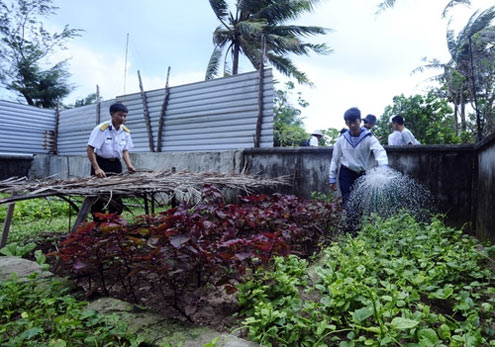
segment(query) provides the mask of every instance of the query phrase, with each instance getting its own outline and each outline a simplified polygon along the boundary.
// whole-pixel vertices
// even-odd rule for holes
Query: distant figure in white
[[[319,145],[319,141],[323,136],[322,132],[319,130],[315,130],[311,135],[309,142],[309,146],[318,147]]]
[[[406,145],[419,145],[421,142],[417,141],[411,131],[404,126],[404,119],[401,115],[397,115],[392,118],[392,127],[394,131],[393,133],[389,135],[388,140],[388,145],[399,145],[397,146]]]

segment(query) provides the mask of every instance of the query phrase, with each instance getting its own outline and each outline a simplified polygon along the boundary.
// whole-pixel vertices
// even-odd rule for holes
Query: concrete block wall
[[[476,146],[477,158],[476,162],[477,166],[476,185],[474,185],[473,193],[474,197],[473,202],[473,217],[476,227],[476,234],[483,239],[489,239],[495,243],[495,133]]]
[[[439,211],[446,214],[448,223],[459,228],[471,220],[471,197],[474,161],[474,145],[422,145],[405,147],[391,146],[385,146],[389,159],[389,166],[416,179],[432,192]],[[328,174],[332,152],[332,148],[290,148],[245,149],[244,154],[247,167],[250,173],[261,173],[270,177],[274,177],[282,175],[294,175],[292,186],[279,189],[285,193],[289,193],[301,196],[310,197],[313,191],[329,193]]]
[[[477,146],[469,145],[426,145],[403,147],[386,146],[391,167],[416,179],[427,187],[435,197],[439,211],[446,214],[448,223],[459,228],[468,222],[481,238],[495,238],[495,198],[495,137],[492,136]],[[328,172],[333,148],[262,148],[233,151],[203,152],[131,153],[131,158],[135,167],[142,169],[169,169],[174,167],[178,170],[186,169],[195,172],[206,171],[227,172],[243,172],[271,177],[290,175],[292,179],[292,185],[280,188],[276,191],[308,197],[315,191],[328,193]],[[0,157],[0,180],[13,176],[24,176],[28,174],[32,178],[44,178],[50,176],[54,178],[64,178],[83,177],[89,175],[90,165],[86,156],[68,156],[37,155],[33,157]]]

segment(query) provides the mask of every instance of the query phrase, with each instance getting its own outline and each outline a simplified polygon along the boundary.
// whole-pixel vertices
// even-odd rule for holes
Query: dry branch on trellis
[[[121,174],[104,178],[99,178],[95,176],[71,179],[63,179],[27,180],[27,178],[11,178],[0,182],[0,193],[9,193],[13,195],[0,200],[0,204],[35,198],[51,196],[71,196],[94,197],[105,195],[140,196],[147,194],[162,193],[165,201],[170,201],[173,197],[178,201],[186,201],[190,203],[197,203],[201,197],[201,188],[206,185],[212,185],[222,188],[238,189],[247,193],[251,193],[258,189],[289,184],[289,176],[283,176],[275,178],[267,178],[255,175],[249,175],[234,173],[222,173],[208,172],[194,173],[186,171],[141,171],[132,175],[126,174]]]

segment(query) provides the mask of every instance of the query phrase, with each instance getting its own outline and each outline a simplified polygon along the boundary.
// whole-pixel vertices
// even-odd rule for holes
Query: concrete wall
[[[138,169],[163,170],[170,169],[174,166],[177,171],[184,170],[188,170],[194,172],[211,171],[227,173],[228,172],[240,172],[242,168],[243,162],[242,151],[222,151],[220,152],[183,152],[161,153],[131,153],[131,160],[134,166]],[[44,155],[35,155],[34,159],[31,166],[29,177],[34,179],[37,178],[44,178],[49,176],[62,179],[89,176],[90,170],[90,163],[87,156],[79,155],[64,156]],[[123,163],[124,172],[125,170],[125,164]]]
[[[495,223],[494,217],[495,157],[495,140],[493,137],[476,148],[471,145],[427,145],[404,147],[386,147],[390,162],[390,166],[405,174],[412,176],[427,187],[434,195],[440,212],[447,214],[449,224],[459,227],[471,221],[476,222],[476,229],[479,235],[485,238],[494,234],[490,229]],[[177,153],[132,153],[131,157],[135,167],[143,169],[168,169],[174,167],[178,170],[186,169],[191,171],[244,172],[254,174],[260,174],[270,177],[289,175],[293,176],[292,184],[277,191],[309,197],[313,191],[328,192],[328,172],[333,148],[305,148],[265,148],[231,151]],[[80,177],[89,175],[90,165],[86,156],[64,156],[36,155],[32,161],[30,177],[37,178],[52,176],[60,178]],[[22,170],[18,168],[9,173],[18,177]],[[10,162],[2,167],[10,167]]]
[[[495,133],[480,143],[476,149],[478,154],[477,159],[477,163],[478,167],[476,181],[477,181],[476,190],[473,192],[475,196],[473,207],[474,209],[474,218],[476,225],[476,233],[480,238],[495,241]]]
[[[428,188],[435,197],[439,212],[447,214],[447,221],[452,225],[460,227],[471,220],[471,196],[473,173],[474,147],[470,145],[423,145],[406,147],[392,146],[385,146],[389,159],[389,166],[416,179]],[[291,187],[281,188],[282,192],[308,197],[315,191],[329,193],[328,174],[332,152],[332,148],[296,148],[292,149],[280,148],[244,150],[246,165],[250,173],[260,173],[272,177],[283,175],[294,175],[294,180]]]

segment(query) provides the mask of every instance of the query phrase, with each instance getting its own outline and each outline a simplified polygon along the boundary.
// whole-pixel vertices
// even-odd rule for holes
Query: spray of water
[[[358,223],[361,217],[365,217],[375,214],[385,218],[396,214],[402,210],[406,210],[415,217],[418,221],[424,221],[428,220],[434,210],[434,200],[428,189],[412,178],[386,166],[382,166],[367,171],[366,175],[362,176],[354,183],[352,191],[346,206],[348,218],[348,223]]]

